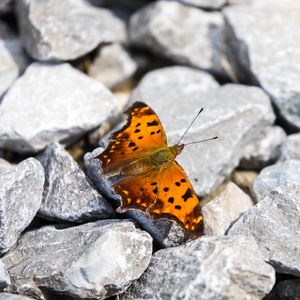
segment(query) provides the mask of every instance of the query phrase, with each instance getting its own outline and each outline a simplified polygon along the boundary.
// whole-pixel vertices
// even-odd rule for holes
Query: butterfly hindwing
[[[185,230],[194,234],[202,233],[203,229],[203,219],[198,198],[193,188],[193,187],[184,171],[176,161],[172,161],[165,166],[159,173],[158,190],[158,201],[151,207],[150,212],[154,218],[168,218],[172,219],[181,225]]]
[[[162,125],[156,113],[147,105],[141,102],[135,102],[126,112],[129,116],[127,123],[124,127],[112,134],[109,144],[105,151],[103,151],[97,159],[101,159],[103,172],[107,174],[115,171],[128,162],[147,153],[147,152],[167,146],[167,139]]]

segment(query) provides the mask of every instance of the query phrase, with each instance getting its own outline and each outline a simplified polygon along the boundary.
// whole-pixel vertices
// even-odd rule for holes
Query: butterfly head
[[[177,144],[175,145],[170,147],[171,151],[174,156],[174,158],[180,154],[184,148],[185,145],[183,144]]]

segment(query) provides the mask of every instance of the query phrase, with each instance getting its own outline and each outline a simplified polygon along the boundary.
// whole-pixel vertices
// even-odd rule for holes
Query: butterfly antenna
[[[185,145],[185,146],[198,143],[209,141],[214,140],[219,138],[216,136],[212,138],[211,138],[198,141],[191,142],[183,145]]]
[[[205,108],[201,108],[190,124],[186,130],[177,143],[178,146],[179,144],[186,134],[196,120],[200,114],[203,110]]]

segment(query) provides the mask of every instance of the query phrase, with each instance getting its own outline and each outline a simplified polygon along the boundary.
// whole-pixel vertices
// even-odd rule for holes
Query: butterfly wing
[[[112,134],[108,147],[97,157],[102,163],[103,172],[106,174],[112,173],[118,170],[127,163],[142,155],[144,155],[148,152],[159,148],[167,146],[167,139],[162,125],[156,113],[147,105],[141,102],[135,102],[126,112],[129,116],[128,120],[125,126]]]
[[[203,230],[203,221],[200,204],[196,194],[187,176],[184,171],[176,161],[171,161],[163,165],[161,169],[153,169],[147,173],[139,176],[128,176],[122,179],[112,187],[122,198],[121,211],[125,211],[129,209],[138,209],[148,214],[148,216],[154,219],[170,219],[178,223],[186,232],[192,236],[198,236],[202,234]]]
[[[158,201],[151,206],[150,213],[153,218],[165,218],[172,219],[180,225],[189,233],[197,236],[201,235],[204,226],[200,203],[191,183],[184,171],[176,161],[171,161],[160,171],[157,189],[158,187]]]

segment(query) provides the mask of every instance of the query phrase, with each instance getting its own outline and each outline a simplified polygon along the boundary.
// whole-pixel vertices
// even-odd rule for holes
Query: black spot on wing
[[[174,198],[173,197],[169,197],[168,200],[169,203],[174,203]]]
[[[192,198],[192,190],[189,188],[188,187],[184,195],[182,195],[182,199],[186,202],[189,198]]]
[[[179,205],[177,205],[176,204],[175,209],[180,210],[181,208],[181,206]]]
[[[175,182],[175,185],[179,187],[181,185],[180,182]]]
[[[153,191],[154,194],[158,194],[158,188],[156,186],[155,189]]]
[[[147,122],[147,125],[148,127],[155,126],[159,125],[157,121],[158,120],[154,120],[151,122]]]
[[[163,190],[164,192],[168,192],[169,190],[169,188],[168,187],[164,187]]]
[[[131,147],[135,147],[137,145],[135,143],[131,141],[128,146]]]

